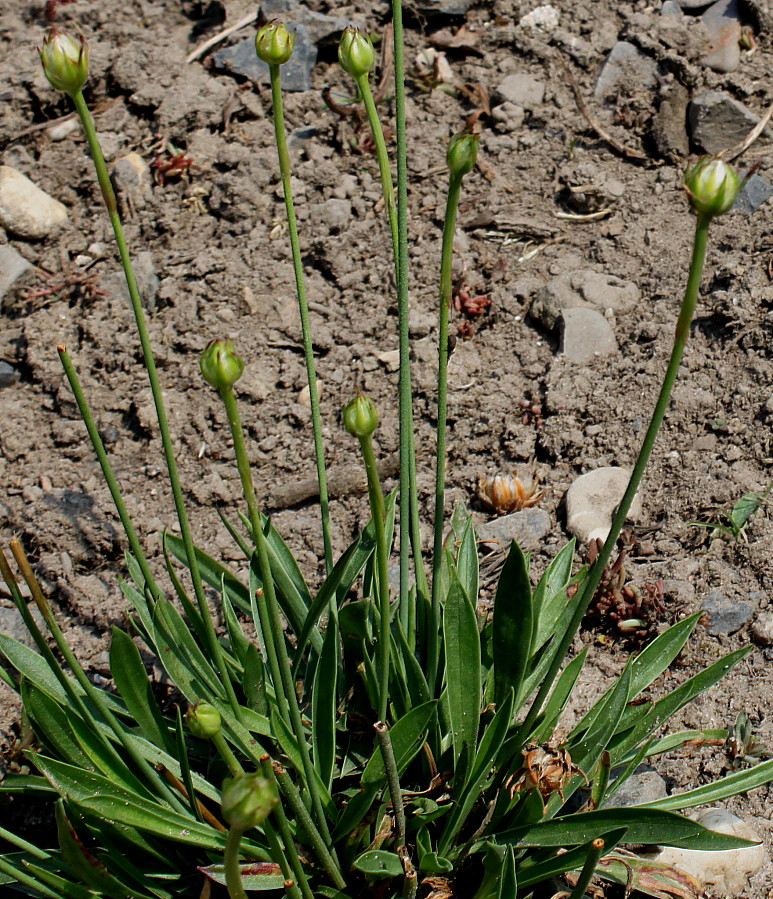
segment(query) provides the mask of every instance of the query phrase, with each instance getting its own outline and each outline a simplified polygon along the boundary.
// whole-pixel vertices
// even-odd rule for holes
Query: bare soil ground
[[[465,182],[455,265],[469,296],[486,295],[491,304],[478,316],[457,312],[451,329],[460,329],[451,362],[449,500],[472,504],[480,524],[491,516],[474,496],[478,474],[538,469],[546,493],[540,503],[552,522],[532,550],[538,572],[566,541],[563,497],[576,476],[590,469],[632,464],[664,371],[688,263],[693,226],[681,185],[684,156],[655,139],[651,87],[632,80],[605,105],[592,99],[599,68],[621,34],[659,64],[663,84],[681,83],[688,95],[719,88],[761,115],[771,101],[771,24],[761,3],[746,9],[759,45],[731,75],[700,67],[700,41],[686,25],[683,42],[662,36],[658,4],[555,0],[559,30],[542,33],[519,24],[536,2],[476,2],[464,16],[410,12],[407,22],[412,327],[421,499],[431,508],[437,273],[445,187],[444,156],[447,138],[483,107],[480,164]],[[128,237],[152,299],[150,325],[198,543],[243,573],[247,566],[217,517],[239,508],[238,483],[222,408],[198,375],[198,355],[211,338],[230,335],[249,366],[238,387],[259,489],[310,581],[320,577],[319,506],[295,487],[314,472],[292,273],[265,85],[213,70],[207,60],[185,64],[186,55],[210,35],[254,9],[247,1],[77,0],[57,8],[59,23],[81,27],[91,45],[90,101],[110,166],[131,152],[151,163],[169,160],[168,141],[193,160],[185,175],[119,185]],[[69,113],[67,100],[44,82],[34,49],[46,26],[42,4],[6,0],[0,13],[1,161],[20,170],[69,209],[67,226],[41,242],[4,238],[34,266],[4,298],[0,317],[0,357],[19,371],[19,382],[0,391],[0,523],[4,541],[19,532],[53,598],[65,631],[95,679],[107,677],[107,629],[124,621],[122,533],[57,359],[56,345],[66,343],[79,370],[139,532],[159,566],[159,532],[174,522],[148,390],[106,218],[79,130],[55,141],[43,124]],[[758,617],[771,613],[773,520],[764,506],[739,540],[714,539],[687,524],[770,482],[773,385],[770,267],[773,208],[766,202],[751,215],[733,212],[714,224],[702,294],[680,378],[645,481],[627,576],[640,588],[661,578],[668,588],[659,627],[699,607],[709,592],[753,603]],[[340,552],[367,518],[366,503],[341,475],[358,465],[354,444],[339,424],[341,406],[361,384],[380,406],[379,450],[385,458],[396,451],[396,336],[396,311],[376,162],[356,117],[342,118],[322,101],[326,85],[338,99],[352,95],[332,42],[321,43],[310,90],[285,95],[314,333],[332,492],[333,539]],[[528,315],[535,294],[551,278],[580,269],[615,276],[638,286],[642,300],[612,320],[619,350],[573,366],[561,355],[558,336]],[[771,650],[757,644],[741,665],[682,715],[680,726],[726,727],[744,710],[763,741],[773,745]],[[581,640],[594,644],[575,708],[582,708],[620,668],[630,647],[610,630],[603,639],[587,628]],[[658,687],[683,679],[750,638],[752,619],[734,634],[713,636],[700,627],[685,658]],[[726,760],[721,746],[660,760],[670,789],[694,786],[717,776]],[[545,92],[527,107],[503,108],[495,91],[508,74],[529,74]],[[387,5],[361,0],[334,9],[316,0],[307,5],[381,31],[388,20]],[[645,158],[627,157],[596,136],[578,109],[559,56],[606,129]],[[773,841],[767,787],[728,804]],[[457,91],[412,68],[417,54],[433,47],[445,54]],[[7,754],[18,736],[18,708],[8,691],[0,695],[0,741]],[[771,178],[768,144],[754,144],[741,161]],[[769,895],[769,867],[752,879],[745,899]],[[600,212],[596,218],[557,218],[557,214]]]

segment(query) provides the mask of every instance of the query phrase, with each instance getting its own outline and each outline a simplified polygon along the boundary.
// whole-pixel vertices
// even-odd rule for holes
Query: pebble
[[[394,350],[388,351],[378,354],[377,359],[385,365],[388,371],[397,371],[399,368],[399,362],[400,352],[398,348]]]
[[[668,16],[680,19],[684,18],[681,7],[677,1],[678,0],[665,0],[660,11],[661,16]]]
[[[151,311],[155,310],[159,285],[159,279],[154,265],[151,251],[142,251],[132,257],[133,268],[141,300],[146,310]],[[123,269],[106,276],[104,280],[104,286],[109,293],[121,295],[128,303],[129,295]]]
[[[773,195],[773,185],[763,177],[755,173],[746,181],[739,192],[732,210],[745,214],[751,214],[760,206]]]
[[[702,14],[701,18],[709,37],[709,51],[702,61],[703,65],[717,72],[728,73],[736,71],[740,63],[741,55],[740,51],[741,23],[737,0],[717,0]]]
[[[630,84],[636,84],[638,90],[648,90],[657,86],[657,63],[631,43],[621,40],[612,47],[600,71],[594,91],[595,98],[601,100],[613,97],[622,89],[630,89]]]
[[[744,105],[722,91],[708,90],[693,98],[688,111],[688,122],[692,140],[707,153],[716,154],[743,141],[760,119]],[[759,138],[770,140],[773,135],[767,127]]]
[[[352,214],[352,205],[351,200],[331,198],[321,204],[314,206],[311,213],[313,218],[325,225],[333,233],[345,231],[351,220]]]
[[[18,380],[18,373],[14,367],[5,361],[0,361],[0,388],[5,388],[13,386]]]
[[[537,551],[540,547],[542,538],[548,533],[551,527],[551,520],[549,514],[544,510],[533,507],[493,519],[482,524],[476,528],[476,534],[480,543],[493,544],[504,550],[515,540],[523,551]]]
[[[0,246],[0,300],[5,296],[16,281],[30,268],[30,264],[16,249],[7,244]]]
[[[549,330],[553,329],[565,310],[586,307],[593,308],[602,313],[610,312],[615,315],[633,311],[640,302],[641,295],[638,287],[631,282],[609,275],[589,270],[582,270],[562,273],[555,277],[535,293],[529,312],[530,316],[540,321],[543,326]]]
[[[551,32],[557,28],[560,16],[559,11],[553,6],[547,5],[537,7],[530,12],[520,18],[519,25],[536,31]]]
[[[0,166],[0,223],[6,230],[23,238],[35,240],[44,238],[63,224],[68,218],[66,207],[39,188],[27,177],[11,166]]]
[[[73,117],[53,125],[46,129],[46,133],[52,142],[58,142],[64,140],[72,133],[80,129],[80,122],[77,116]]]
[[[298,403],[306,408],[310,409],[311,407],[310,389],[308,383],[298,392],[296,399]],[[318,401],[321,396],[323,385],[321,379],[316,379],[316,390]]]
[[[756,609],[756,604],[748,600],[741,600],[729,597],[720,590],[714,590],[701,600],[701,609],[708,614],[711,620],[706,627],[707,633],[714,636],[727,635],[737,632],[751,618]]]
[[[151,191],[151,180],[150,169],[144,158],[135,152],[131,152],[117,159],[112,168],[111,173],[118,191],[128,197],[135,206],[143,206]]]
[[[614,333],[608,321],[598,311],[588,308],[564,309],[562,314],[563,326],[561,351],[567,361],[579,365],[587,364],[600,357],[607,357],[616,353],[618,348]]]
[[[712,851],[705,851],[667,847],[660,850],[654,857],[656,861],[676,866],[696,879],[702,887],[713,887],[711,895],[731,897],[737,895],[745,890],[748,878],[765,864],[767,857],[765,848],[757,831],[744,820],[721,808],[711,808],[700,813],[696,820],[705,827],[716,832],[756,841],[758,845],[739,849]]]
[[[472,4],[472,0],[417,0],[415,7],[416,9],[426,13],[434,13],[442,15],[447,15],[462,16],[466,14]]]
[[[767,612],[763,612],[757,616],[751,627],[751,633],[753,638],[756,643],[762,646],[769,646],[773,644],[773,613]]]
[[[500,103],[508,102],[530,111],[543,103],[545,92],[545,85],[541,82],[526,73],[514,73],[504,78],[497,86],[494,93],[496,101]]]
[[[676,4],[683,9],[698,9],[706,7],[712,0],[675,0]]]
[[[297,23],[295,27],[296,38],[293,53],[289,61],[280,67],[280,77],[282,89],[291,92],[307,91],[311,89],[311,73],[317,58],[317,49],[304,26]],[[254,37],[225,48],[214,54],[212,59],[215,70],[247,78],[256,82],[269,83],[269,66],[256,56]]]
[[[667,788],[666,781],[656,772],[641,765],[621,786],[612,796],[609,800],[604,800],[603,808],[612,808],[636,806],[651,802],[663,798],[667,795]],[[614,778],[616,772],[611,772]]]
[[[630,477],[630,471],[625,468],[609,466],[597,469],[583,474],[573,482],[566,495],[567,530],[581,541],[587,543],[595,539],[605,540],[609,533],[612,517],[623,496]],[[636,519],[641,513],[641,499],[637,492],[628,515],[628,519]]]

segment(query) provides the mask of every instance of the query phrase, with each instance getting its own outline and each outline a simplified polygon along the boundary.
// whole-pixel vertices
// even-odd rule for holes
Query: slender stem
[[[226,879],[226,884],[230,899],[248,899],[242,883],[239,859],[239,849],[243,831],[232,826],[228,831],[224,855],[224,864]]]
[[[76,371],[65,347],[60,345],[57,348],[62,365],[79,409],[79,413],[84,423],[121,522],[132,552],[141,570],[147,588],[154,599],[160,598],[162,594],[151,573],[146,558],[127,510],[117,481]]]
[[[82,125],[114,234],[124,272],[154,403],[167,468],[179,525],[196,598],[206,630],[208,647],[235,716],[241,722],[241,712],[216,634],[214,625],[204,592],[203,585],[197,563],[194,545],[186,511],[162,392],[140,296],[125,238],[115,196],[93,122],[82,92],[78,91],[72,97]]]
[[[411,480],[411,460],[414,454],[413,433],[412,390],[410,364],[408,279],[407,166],[404,58],[404,38],[402,12],[402,0],[392,0],[393,28],[393,55],[395,94],[398,247],[397,286],[399,352],[399,497],[400,519],[399,523],[400,543],[399,549],[400,563],[399,597],[401,621],[407,634],[411,629],[406,624],[403,606],[409,594],[409,572],[411,548],[411,525],[410,518],[411,498],[417,491],[415,478]],[[415,560],[416,570],[422,564],[420,553]]]
[[[440,621],[440,574],[443,554],[444,504],[446,460],[447,388],[448,352],[448,324],[452,287],[453,242],[462,177],[451,176],[449,183],[442,239],[439,298],[440,302],[438,338],[438,376],[436,466],[432,590],[432,616],[428,636],[428,681],[432,690],[435,685],[438,672],[440,649],[439,639]]]
[[[269,67],[272,94],[275,134],[293,262],[308,383],[309,387],[313,437],[319,492],[320,508],[326,570],[329,575],[333,567],[329,517],[329,504],[319,403],[308,307],[291,184],[290,159],[286,142],[280,74],[280,66],[272,63]]]
[[[285,880],[284,887],[286,894],[294,899],[301,899],[301,893],[292,876],[292,872],[290,866],[287,856],[288,852],[282,845],[275,831],[269,821],[264,821],[262,825],[262,829],[270,848],[273,857],[277,858]],[[289,854],[293,857],[297,858],[297,854],[291,844]]]
[[[244,770],[242,766],[231,749],[221,731],[215,735],[210,739],[218,753],[226,764],[232,777],[238,777],[244,774]]]
[[[377,578],[379,603],[380,627],[378,646],[379,695],[378,714],[381,721],[385,721],[388,709],[391,641],[391,617],[388,574],[388,549],[385,528],[385,504],[377,469],[377,465],[372,445],[371,436],[360,438],[360,445],[367,474],[370,505],[376,534]]]
[[[582,869],[578,880],[568,899],[581,899],[585,896],[585,891],[589,885],[594,874],[605,845],[604,840],[600,838],[597,838],[592,841],[590,850]]]
[[[237,464],[254,539],[263,586],[263,598],[265,602],[257,601],[258,608],[264,607],[266,614],[265,623],[261,612],[261,625],[264,629],[264,638],[269,656],[269,664],[281,714],[292,726],[302,759],[303,775],[310,795],[317,825],[329,846],[330,835],[321,800],[295,691],[291,668],[285,647],[285,638],[268,553],[267,543],[261,522],[236,399],[232,386],[220,390],[231,432]],[[273,657],[269,648],[273,643]]]
[[[695,310],[705,257],[710,217],[698,214],[688,281],[676,326],[672,352],[655,407],[627,487],[613,519],[610,531],[595,561],[589,570],[572,620],[561,639],[545,678],[520,729],[520,736],[526,739],[539,713],[597,588],[604,570],[610,558],[640,484],[666,411],[681,361]]]
[[[396,760],[387,723],[382,720],[374,725],[386,771],[390,796],[395,817],[396,840],[399,847],[404,847],[406,840],[406,819]]]

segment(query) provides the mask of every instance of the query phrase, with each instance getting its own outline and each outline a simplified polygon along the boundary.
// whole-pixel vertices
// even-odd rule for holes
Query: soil
[[[447,137],[482,107],[479,166],[465,179],[456,248],[456,282],[466,294],[491,300],[480,314],[454,313],[455,348],[450,362],[449,504],[470,503],[479,525],[492,515],[474,496],[479,474],[538,471],[551,524],[531,553],[537,574],[567,540],[562,497],[578,475],[601,466],[632,465],[664,372],[688,264],[694,222],[681,187],[684,155],[657,138],[650,87],[632,76],[612,102],[593,100],[595,78],[612,45],[623,35],[661,66],[661,79],[694,95],[708,88],[725,91],[761,115],[770,103],[771,32],[760,3],[743,8],[759,45],[731,75],[703,68],[694,18],[683,42],[668,42],[658,25],[659,4],[556,0],[559,30],[541,33],[518,23],[536,3],[492,0],[459,15],[411,12],[407,24],[411,303],[419,483],[429,541],[435,411],[437,272],[445,194],[444,156]],[[151,331],[197,543],[244,574],[247,566],[216,514],[236,512],[241,497],[223,409],[198,374],[198,355],[211,338],[230,336],[248,364],[238,390],[259,492],[311,583],[320,577],[319,507],[303,486],[314,470],[297,311],[266,86],[184,59],[201,42],[255,9],[249,2],[77,1],[56,7],[58,24],[82,28],[92,48],[88,98],[110,167],[133,151],[150,165],[183,150],[193,162],[178,178],[156,165],[145,185],[126,179],[119,195],[131,251],[142,260]],[[158,568],[160,531],[174,521],[149,391],[106,217],[79,129],[56,141],[43,125],[69,113],[68,100],[46,85],[35,52],[46,25],[43,5],[6,0],[2,15],[2,163],[16,167],[68,208],[69,223],[45,241],[6,240],[34,266],[5,297],[0,314],[0,358],[17,368],[20,380],[0,393],[0,521],[4,538],[20,533],[76,652],[97,682],[109,677],[106,650],[110,625],[125,623],[122,532],[57,357],[57,344],[66,344],[82,379],[137,529]],[[665,581],[665,603],[654,630],[695,609],[710,592],[753,603],[757,617],[771,614],[773,520],[764,505],[738,539],[715,538],[690,524],[731,506],[746,491],[763,491],[770,479],[773,384],[770,268],[773,207],[767,202],[750,215],[733,212],[714,223],[698,309],[677,386],[645,480],[626,573],[634,585]],[[349,474],[359,469],[356,446],[340,425],[340,407],[360,384],[379,407],[378,452],[385,459],[396,451],[396,310],[377,166],[357,117],[342,118],[321,99],[327,85],[340,103],[353,92],[331,41],[321,43],[310,90],[285,95],[328,462],[332,469],[332,540],[340,553],[367,519],[363,476],[353,489]],[[528,315],[536,291],[554,277],[582,269],[633,281],[643,299],[611,320],[619,348],[578,366],[561,356],[559,335]],[[729,727],[743,710],[762,741],[773,746],[773,651],[756,644],[745,660],[671,727]],[[577,638],[593,645],[574,709],[583,709],[620,669],[631,647],[609,626]],[[695,786],[718,776],[726,758],[715,746],[656,761],[671,789]],[[658,688],[687,677],[731,649],[749,643],[752,619],[734,634],[713,636],[700,626],[685,657]],[[727,803],[773,845],[768,787]],[[545,88],[540,102],[502,107],[495,89],[510,74],[528,74]],[[387,22],[386,5],[363,0],[336,9],[314,0],[307,6],[381,30]],[[564,76],[561,57],[603,128],[645,158],[622,154],[590,129]],[[433,47],[445,55],[458,91],[414,71],[416,55]],[[0,691],[0,747],[7,755],[18,735],[18,707],[9,690]],[[763,145],[754,144],[740,162],[770,179],[772,166]],[[744,898],[769,896],[770,867],[753,876]]]

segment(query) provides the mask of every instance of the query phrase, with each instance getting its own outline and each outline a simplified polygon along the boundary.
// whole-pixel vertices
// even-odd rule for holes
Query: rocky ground
[[[222,409],[198,375],[197,356],[212,337],[231,336],[249,365],[239,391],[260,493],[311,582],[320,576],[319,512],[307,479],[313,475],[308,400],[264,73],[252,56],[251,24],[186,62],[205,41],[254,12],[251,2],[138,0],[36,4],[7,0],[0,16],[0,153],[0,404],[0,523],[4,538],[19,532],[55,602],[67,635],[96,679],[107,677],[106,628],[122,621],[123,537],[57,359],[56,345],[66,344],[78,368],[140,534],[158,564],[159,531],[174,522],[151,405],[109,229],[79,130],[64,98],[45,83],[35,53],[49,18],[84,31],[92,51],[87,95],[115,182],[146,305],[197,541],[243,573],[245,565],[215,513],[238,508],[238,485]],[[456,243],[454,349],[450,365],[449,500],[472,504],[492,569],[513,534],[529,549],[537,573],[566,541],[569,524],[580,536],[577,563],[587,558],[587,536],[579,477],[593,472],[592,506],[615,505],[615,469],[632,465],[665,367],[688,264],[693,224],[681,186],[684,163],[692,153],[739,150],[771,103],[771,17],[765,2],[575,2],[418,0],[407,17],[412,332],[421,495],[431,512],[438,255],[445,191],[444,147],[471,115],[481,126],[479,165],[465,182]],[[753,650],[722,684],[683,712],[680,727],[730,727],[744,711],[762,744],[772,741],[773,525],[765,502],[738,538],[715,537],[690,522],[715,520],[747,491],[764,492],[772,477],[773,367],[770,356],[773,237],[770,133],[766,128],[735,160],[742,169],[757,168],[735,210],[714,224],[699,307],[679,380],[641,495],[627,550],[626,577],[643,598],[649,633],[698,608],[708,612],[685,657],[660,687],[690,675],[732,648],[752,642]],[[339,422],[339,408],[361,384],[380,406],[379,452],[387,461],[396,448],[396,312],[377,168],[351,85],[336,64],[335,34],[350,20],[382,34],[388,23],[387,5],[360,0],[345,6],[272,0],[261,9],[299,25],[297,60],[286,74],[286,109],[331,478],[334,543],[340,552],[367,516],[361,481],[351,482],[357,454]],[[594,647],[573,709],[582,709],[621,666],[630,647],[607,610],[581,634]],[[541,479],[539,504],[500,519],[475,495],[479,476],[511,473]],[[729,762],[724,747],[708,747],[659,761],[654,790],[685,788],[715,778]],[[727,804],[772,843],[768,789]],[[8,691],[1,693],[0,740],[7,755],[18,737],[18,709]],[[19,623],[7,595],[0,593],[0,630],[19,636]],[[764,867],[737,896],[767,896],[770,868]],[[386,86],[380,107],[388,127],[392,111]]]

